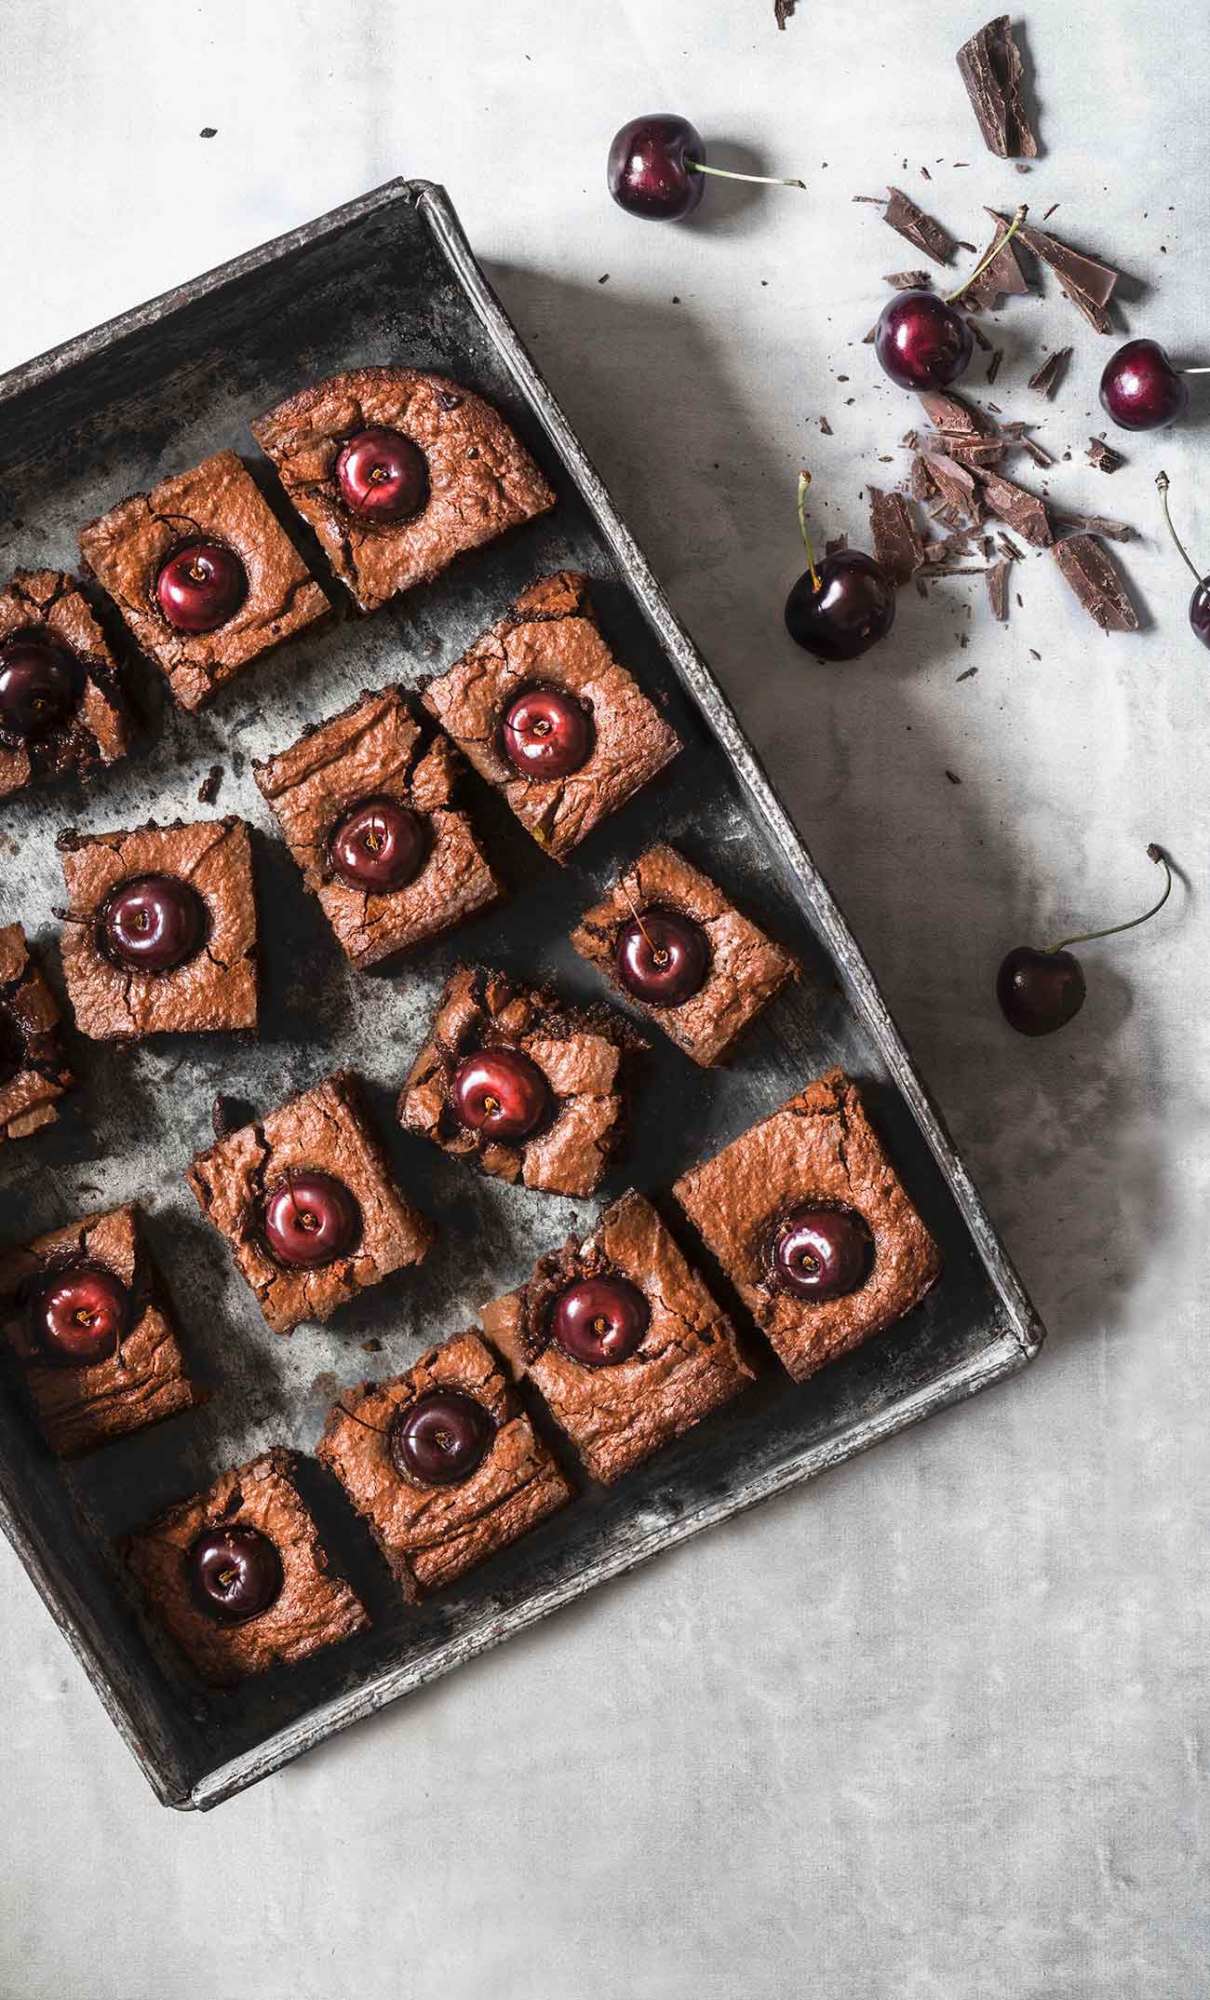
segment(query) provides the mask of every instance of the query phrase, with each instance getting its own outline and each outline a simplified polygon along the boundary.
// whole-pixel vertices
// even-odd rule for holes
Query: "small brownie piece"
[[[504,891],[480,848],[468,815],[451,807],[461,759],[425,716],[421,724],[400,687],[389,687],[377,693],[364,692],[359,701],[324,724],[310,728],[290,749],[254,766],[255,781],[277,817],[309,891],[317,895],[342,948],[353,963],[363,968],[444,932],[498,901]]]
[[[839,1068],[831,1070],[708,1161],[681,1177],[672,1190],[793,1377],[799,1381],[895,1322],[921,1300],[940,1274],[941,1260],[932,1237],[904,1190],[866,1117],[856,1085]]]
[[[364,1383],[332,1408],[316,1454],[341,1481],[354,1507],[364,1517],[409,1602],[425,1592],[451,1584],[470,1569],[512,1543],[573,1497],[573,1488],[519,1406],[500,1364],[473,1330],[450,1338],[397,1378]]]
[[[0,1144],[27,1136],[57,1119],[56,1100],[74,1085],[76,1079],[67,1063],[59,1032],[59,1009],[17,923],[0,928]]]
[[[366,1629],[372,1621],[347,1582],[330,1573],[316,1527],[293,1481],[294,1454],[276,1446],[247,1465],[224,1473],[207,1491],[179,1503],[121,1542],[121,1551],[153,1612],[205,1682],[221,1688],[276,1666],[301,1662],[322,1648]]]
[[[331,377],[286,400],[251,424],[252,431],[274,465],[292,503],[315,532],[331,564],[364,612],[376,609],[393,596],[434,578],[458,556],[551,509],[556,495],[500,413],[478,395],[441,376],[399,367],[365,367]]]
[[[145,1243],[138,1208],[127,1205],[56,1230],[0,1257],[0,1330],[47,1444],[58,1457],[76,1456],[189,1408],[203,1400],[188,1378],[159,1277]]]
[[[597,825],[657,774],[681,748],[678,737],[612,654],[597,625],[584,575],[562,572],[538,581],[516,601],[510,614],[475,642],[461,659],[428,686],[425,703],[483,777],[498,788],[523,825],[554,859],[561,861]]]
[[[69,827],[57,836],[68,895],[61,949],[68,992],[79,1031],[97,1040],[134,1040],[161,1033],[256,1031],[257,1019],[256,913],[248,826],[241,818],[232,816],[199,823],[148,824],[134,829],[86,836]]]
[[[98,766],[111,765],[127,753],[129,720],[117,663],[76,581],[60,571],[17,572],[0,596],[0,798],[8,797],[34,782],[72,772],[86,780]]]
[[[458,967],[445,985],[429,1035],[413,1065],[399,1098],[399,1122],[454,1155],[472,1157],[485,1173],[534,1189],[580,1198],[592,1194],[622,1136],[632,1063],[647,1043],[607,1008],[577,1009],[565,1005],[547,989],[529,989],[487,969]]]
[[[658,844],[627,869],[604,900],[586,912],[572,935],[572,944],[695,1061],[706,1067],[726,1062],[746,1028],[785,985],[800,975],[797,961],[743,916],[713,883],[670,846]]]
[[[247,664],[326,614],[331,608],[235,452],[223,450],[193,469],[164,480],[148,494],[137,494],[83,527],[78,541],[86,565],[117,604],[139,644],[163,671],[178,705],[196,711]]]
[[[483,1307],[482,1324],[488,1339],[503,1353],[515,1375],[530,1377],[593,1476],[609,1484],[730,1399],[753,1378],[738,1349],[733,1328],[656,1213],[641,1195],[631,1192],[609,1207],[586,1239],[569,1238],[563,1249],[541,1258],[529,1283]]]
[[[303,1320],[327,1321],[336,1308],[396,1270],[422,1261],[432,1242],[432,1226],[395,1187],[386,1157],[363,1112],[353,1076],[340,1071],[279,1107],[261,1122],[246,1123],[225,1134],[208,1152],[198,1155],[185,1177],[206,1218],[226,1239],[241,1273],[254,1292],[268,1325],[275,1333],[288,1334]]]

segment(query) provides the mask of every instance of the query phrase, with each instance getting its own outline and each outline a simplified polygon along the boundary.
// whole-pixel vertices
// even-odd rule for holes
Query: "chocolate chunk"
[[[1005,625],[1008,621],[1008,592],[1007,588],[1010,565],[1005,560],[989,568],[986,573],[986,580],[989,603],[993,618]]]
[[[1136,531],[1130,525],[1103,517],[1092,515],[1072,515],[1064,517],[1059,525],[1062,533],[1066,534],[1073,531],[1099,535],[1104,538],[1120,542],[1128,542],[1135,538]]]
[[[1073,350],[1070,346],[1054,350],[1029,379],[1028,387],[1047,398],[1053,397],[1070,359]]]
[[[784,30],[788,20],[794,13],[797,0],[774,0],[774,11],[777,26],[779,30]]]
[[[1030,295],[1033,288],[1016,255],[1015,240],[1001,241],[999,249],[983,271],[966,289],[963,299],[991,312],[997,310],[1003,297]],[[997,229],[987,247],[988,252],[1005,232]]]
[[[1065,579],[1087,612],[1105,632],[1127,632],[1138,630],[1139,620],[1122,579],[1106,550],[1089,534],[1078,534],[1054,543],[1051,553]]]
[[[1069,246],[1048,233],[1022,224],[1017,231],[1017,237],[1030,251],[1055,272],[1063,292],[1092,326],[1104,334],[1113,331],[1113,320],[1106,310],[1120,277],[1117,271],[1098,260]],[[989,210],[995,221],[1007,227],[1007,219],[997,211]]]
[[[968,517],[978,526],[983,517],[983,508],[977,483],[973,475],[966,467],[942,453],[925,453],[924,464],[947,505]]]
[[[1090,464],[1108,474],[1116,472],[1125,462],[1123,455],[1101,438],[1093,437],[1089,443],[1087,457]]]
[[[936,483],[924,458],[918,454],[913,460],[910,475],[910,485],[913,498],[920,504],[925,505],[936,498],[938,490]]]
[[[990,474],[983,478],[983,496],[989,510],[1025,539],[1038,547],[1049,547],[1053,539],[1046,507],[1038,496],[997,474]]]
[[[932,284],[932,276],[926,270],[910,270],[885,275],[884,282],[896,290],[929,289]]]
[[[908,503],[903,495],[897,492],[885,494],[875,487],[867,486],[875,557],[900,585],[908,582],[924,558],[924,545],[914,523]]]
[[[198,802],[206,805],[213,804],[217,798],[224,772],[221,764],[215,764],[210,769],[199,788],[197,795]]]
[[[821,416],[818,421],[821,434],[828,436],[832,436],[834,434],[831,426],[826,416]]]
[[[940,223],[926,214],[900,189],[888,186],[890,198],[884,212],[884,220],[918,249],[940,263],[947,264],[952,261],[957,242]]]
[[[1014,38],[1010,17],[1006,14],[992,20],[970,38],[957,53],[956,61],[987,147],[994,154],[1007,160],[1021,154],[1035,159],[1039,149],[1022,101],[1023,62]]]

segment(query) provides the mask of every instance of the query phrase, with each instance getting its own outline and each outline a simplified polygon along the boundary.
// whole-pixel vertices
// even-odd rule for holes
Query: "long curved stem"
[[[1167,473],[1162,470],[1156,477],[1156,487],[1159,492],[1164,519],[1171,539],[1186,565],[1200,587],[1204,580],[1192,562],[1171,521],[1168,501],[1169,481]]]
[[[951,294],[945,299],[945,304],[955,304],[991,264],[1016,233],[1028,213],[1028,204],[1023,204],[1018,207],[1012,220],[1002,237],[994,243],[972,274]]]
[[[797,507],[800,531],[806,553],[809,572],[811,576],[813,591],[818,592],[820,587],[819,579],[805,515],[805,496],[811,481],[811,475],[804,469],[799,472],[797,495]]]
[[[1151,860],[1164,868],[1166,880],[1164,889],[1157,901],[1143,914],[1127,922],[1067,938],[1055,945],[1046,948],[1048,953],[1055,954],[1074,945],[1121,933],[1146,923],[1161,909],[1171,893],[1173,882],[1172,871],[1164,851],[1157,844],[1153,843],[1147,847],[1147,854]]]
[[[803,180],[795,178],[788,179],[751,174],[745,174],[687,159],[684,164],[690,170],[709,175],[753,183],[791,187],[805,190],[806,184]]]

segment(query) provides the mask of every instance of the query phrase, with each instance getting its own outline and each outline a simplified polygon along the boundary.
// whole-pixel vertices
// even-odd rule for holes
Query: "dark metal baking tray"
[[[286,393],[344,365],[389,360],[439,368],[487,393],[515,423],[559,489],[555,511],[371,619],[346,617],[247,672],[200,718],[173,712],[144,664],[137,679],[151,721],[142,753],[83,792],[44,790],[3,810],[0,919],[22,919],[57,969],[53,909],[63,892],[52,835],[65,822],[93,829],[235,809],[255,823],[266,1013],[261,1043],[174,1037],[132,1051],[77,1045],[84,1089],[57,1127],[0,1155],[0,1237],[11,1242],[126,1198],[143,1197],[194,1367],[213,1392],[206,1407],[64,1469],[39,1448],[13,1398],[0,1393],[0,1518],[49,1607],[162,1801],[206,1809],[352,1722],[660,1551],[1018,1369],[1037,1352],[1043,1332],[843,918],[717,687],[471,254],[446,194],[430,183],[396,181],[16,370],[0,381],[0,567],[74,565],[76,527],[121,497],[230,444],[273,492],[246,421]],[[406,1609],[342,1495],[312,1463],[307,1484],[333,1554],[363,1593],[376,1621],[366,1636],[218,1697],[201,1691],[135,1605],[111,1550],[116,1535],[274,1441],[310,1451],[337,1385],[400,1369],[594,1214],[597,1207],[501,1187],[398,1131],[393,1099],[450,963],[471,956],[597,996],[596,980],[565,942],[570,923],[621,863],[658,835],[674,838],[805,960],[806,978],[767,1013],[728,1072],[701,1073],[656,1034],[628,1145],[602,1194],[633,1184],[655,1194],[835,1060],[859,1077],[905,1182],[943,1245],[945,1274],[921,1310],[807,1384],[793,1387],[769,1354],[746,1396],[608,1492],[592,1488],[536,1533],[421,1609]],[[476,780],[473,802],[514,891],[506,908],[377,978],[349,971],[286,855],[252,781],[250,762],[371,686],[418,679],[447,663],[536,575],[566,564],[586,570],[610,641],[682,732],[687,751],[560,870],[544,858]],[[403,1184],[441,1228],[429,1263],[369,1293],[322,1328],[275,1340],[182,1183],[183,1166],[210,1137],[210,1103],[220,1087],[268,1107],[341,1064],[360,1071]],[[213,762],[226,769],[217,807],[197,806],[197,784]]]

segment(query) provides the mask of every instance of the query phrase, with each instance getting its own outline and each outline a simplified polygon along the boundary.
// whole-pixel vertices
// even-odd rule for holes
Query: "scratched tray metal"
[[[1020,1368],[1037,1351],[1043,1332],[838,909],[733,717],[473,258],[443,190],[398,180],[0,379],[0,568],[75,564],[75,528],[121,497],[230,444],[272,490],[245,423],[281,395],[348,364],[396,360],[447,371],[498,402],[536,453],[560,493],[554,513],[370,619],[348,617],[249,670],[200,718],[171,711],[151,667],[134,663],[149,725],[140,753],[82,794],[68,788],[7,805],[1,825],[0,921],[21,918],[52,958],[62,889],[51,834],[66,821],[91,829],[237,809],[255,824],[265,1006],[262,1041],[173,1037],[130,1052],[76,1044],[84,1088],[59,1126],[0,1155],[0,1239],[8,1243],[125,1198],[144,1198],[194,1369],[213,1391],[206,1407],[63,1469],[38,1448],[11,1396],[0,1392],[0,1518],[47,1604],[163,1802],[206,1809],[343,1727],[661,1550]],[[806,978],[750,1036],[731,1072],[701,1073],[657,1033],[627,1148],[602,1197],[633,1183],[655,1194],[835,1060],[861,1078],[903,1178],[942,1244],[946,1272],[922,1310],[810,1383],[793,1387],[769,1355],[746,1396],[608,1492],[590,1488],[558,1517],[421,1610],[407,1609],[339,1490],[312,1464],[307,1483],[330,1547],[373,1611],[372,1633],[223,1696],[204,1693],[144,1619],[111,1555],[114,1536],[276,1440],[309,1452],[337,1385],[401,1368],[594,1214],[597,1207],[499,1187],[398,1130],[392,1101],[450,962],[469,954],[591,994],[596,982],[565,942],[570,923],[620,863],[664,834],[683,844],[805,960]],[[535,574],[568,564],[588,570],[607,635],[645,687],[659,694],[688,747],[667,773],[592,838],[565,871],[548,862],[477,780],[474,801],[514,892],[506,908],[381,977],[350,973],[282,847],[251,779],[250,762],[371,686],[416,679],[450,661]],[[181,1181],[183,1165],[210,1136],[210,1103],[220,1087],[269,1106],[342,1063],[361,1071],[403,1185],[440,1224],[440,1243],[424,1267],[369,1292],[326,1327],[275,1340]],[[217,808],[196,805],[198,780],[217,761],[226,771]]]

